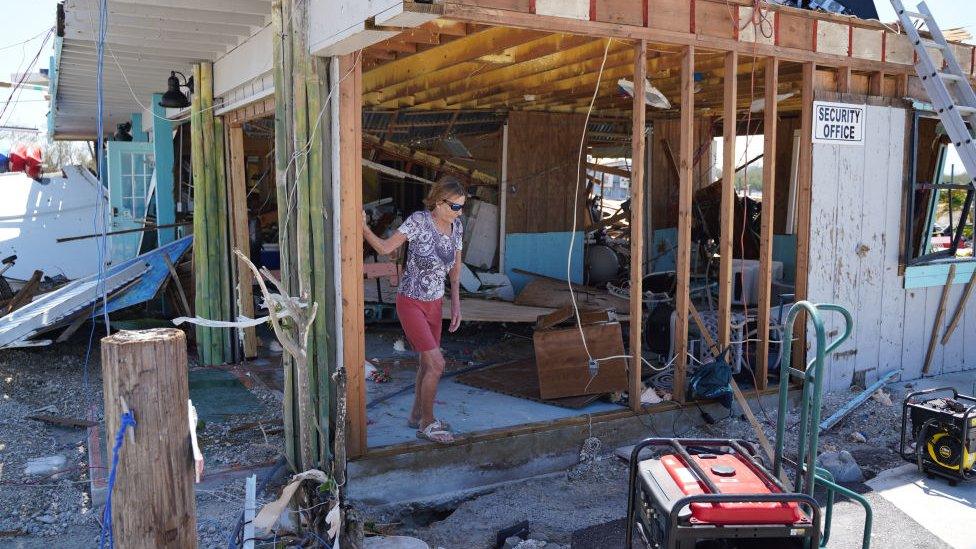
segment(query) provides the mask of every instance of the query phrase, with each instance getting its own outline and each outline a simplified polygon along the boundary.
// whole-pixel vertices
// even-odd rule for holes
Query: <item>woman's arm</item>
[[[459,328],[461,321],[460,294],[460,282],[462,255],[460,250],[457,250],[454,264],[449,274],[450,286],[451,307],[452,314],[451,323],[449,327],[449,332],[454,332]]]
[[[378,237],[370,228],[365,218],[365,213],[363,220],[364,228],[364,237],[368,244],[381,255],[389,255],[401,247],[407,240],[407,236],[399,231],[394,231],[393,235],[389,238],[385,239]]]

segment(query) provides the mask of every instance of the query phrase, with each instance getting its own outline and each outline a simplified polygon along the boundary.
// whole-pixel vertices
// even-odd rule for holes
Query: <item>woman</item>
[[[364,217],[364,235],[367,242],[381,255],[388,255],[409,241],[406,269],[400,281],[396,301],[397,313],[408,341],[420,357],[416,380],[415,398],[407,425],[416,429],[419,438],[442,444],[452,443],[454,439],[447,424],[436,419],[433,410],[438,384],[445,366],[445,360],[440,349],[444,280],[449,274],[450,283],[451,315],[450,332],[456,332],[461,322],[460,299],[460,276],[463,227],[460,218],[467,193],[462,183],[453,177],[447,176],[438,181],[431,189],[424,202],[426,210],[413,213],[387,240],[373,234]]]

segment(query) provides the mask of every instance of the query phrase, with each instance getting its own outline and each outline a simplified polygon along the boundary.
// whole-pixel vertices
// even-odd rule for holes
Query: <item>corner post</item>
[[[632,139],[631,211],[630,308],[630,333],[629,337],[630,349],[630,406],[633,411],[641,412],[642,331],[643,282],[644,220],[644,158],[646,143],[646,103],[647,43],[643,39],[634,45],[634,85]]]
[[[686,374],[688,359],[687,353],[690,297],[690,267],[692,212],[694,142],[694,92],[695,50],[694,46],[687,46],[681,64],[681,84],[679,176],[678,221],[678,246],[676,260],[676,315],[677,319],[674,336],[676,357],[672,397],[679,403],[685,402]]]

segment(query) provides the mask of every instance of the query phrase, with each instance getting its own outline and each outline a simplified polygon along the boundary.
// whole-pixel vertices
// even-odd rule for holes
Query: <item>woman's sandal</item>
[[[442,429],[450,431],[452,428],[448,422],[437,419],[435,419],[435,422],[439,423]],[[420,430],[420,421],[414,422],[408,420],[407,426],[412,429]]]
[[[417,438],[435,443],[444,445],[453,443],[454,439],[452,433],[443,426],[439,421],[435,420],[422,429],[418,430],[416,434]]]

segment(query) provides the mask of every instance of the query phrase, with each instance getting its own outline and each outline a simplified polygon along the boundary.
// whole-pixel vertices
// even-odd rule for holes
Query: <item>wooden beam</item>
[[[842,66],[837,68],[836,81],[836,91],[839,93],[850,93],[851,89],[852,73],[850,66]]]
[[[769,325],[771,297],[773,229],[775,198],[776,152],[778,116],[778,106],[776,95],[778,82],[779,58],[769,56],[766,60],[765,80],[763,187],[762,200],[759,263],[760,268],[758,310],[758,335],[760,342],[758,349],[756,376],[759,390],[765,389],[767,385],[769,345]]]
[[[718,332],[720,350],[724,350],[730,344],[731,322],[732,270],[734,232],[735,170],[735,149],[737,131],[736,108],[738,101],[737,73],[738,57],[737,52],[727,52],[726,57],[723,117],[723,171],[720,222],[720,263],[718,283],[719,287]]]
[[[631,205],[631,219],[630,244],[631,253],[630,262],[630,338],[630,401],[631,409],[638,413],[641,409],[642,329],[643,291],[643,258],[644,244],[643,240],[644,206],[644,161],[646,141],[646,97],[647,41],[638,41],[634,47],[634,88],[632,134],[632,175],[630,179]]]
[[[493,187],[498,185],[497,178],[481,171],[459,164],[442,159],[432,154],[368,134],[363,134],[363,143],[370,148],[378,149],[394,158],[418,163],[439,172],[449,173],[459,177],[472,186],[484,185]]]
[[[231,164],[229,168],[230,182],[228,191],[231,213],[230,219],[231,227],[230,236],[232,249],[237,248],[250,255],[250,243],[248,225],[246,166],[244,155],[244,135],[242,126],[232,126],[227,129]],[[232,274],[236,275],[231,285],[237,289],[237,313],[250,318],[254,318],[254,308],[252,288],[253,278],[250,269],[241,269],[237,261],[232,263]],[[244,328],[243,349],[245,358],[257,357],[257,337],[255,328]]]
[[[885,73],[881,71],[876,71],[871,74],[869,78],[869,95],[880,97],[884,95],[884,89]]]
[[[343,362],[347,375],[348,457],[363,456],[367,448],[365,361],[365,337],[363,269],[363,230],[361,218],[357,213],[362,211],[362,172],[361,163],[363,138],[362,123],[362,99],[363,81],[361,67],[355,54],[339,57],[339,74],[347,75],[339,84],[338,94],[339,108],[340,201],[342,210],[340,236],[342,303]]]
[[[678,245],[676,257],[676,305],[677,319],[674,336],[676,357],[673,386],[673,398],[682,404],[685,400],[686,379],[690,292],[690,268],[694,151],[694,96],[695,46],[688,46],[683,56],[680,119],[679,176],[678,221]]]
[[[608,174],[615,175],[629,179],[633,177],[633,172],[620,168],[593,163],[588,162],[585,169]]]
[[[956,265],[954,262],[949,267],[947,279],[942,292],[936,317],[933,325],[929,343],[926,354],[922,374],[928,375],[938,338],[938,334],[940,330],[945,313],[949,294],[955,277]]]
[[[974,286],[976,286],[976,271],[974,271],[964,290],[962,297],[961,297],[948,327],[941,341],[941,345],[946,345],[962,317],[962,313],[965,311],[966,305],[972,293]]]
[[[797,225],[796,229],[797,241],[795,296],[796,301],[808,300],[812,203],[813,105],[815,88],[816,68],[815,63],[804,63],[803,68],[803,77],[801,93],[802,107],[801,114],[799,163],[798,170]],[[793,349],[792,362],[796,368],[806,368],[806,328],[795,333],[798,340]],[[802,310],[796,321],[795,326],[806,326],[806,315]]]

